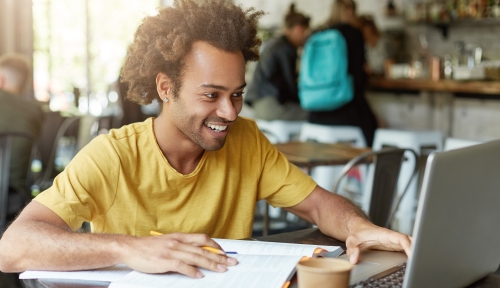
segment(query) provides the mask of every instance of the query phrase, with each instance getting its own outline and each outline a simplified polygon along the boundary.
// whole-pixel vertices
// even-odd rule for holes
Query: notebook
[[[105,281],[111,282],[110,287],[202,287],[257,287],[273,287],[277,288],[286,287],[294,274],[296,264],[305,257],[336,257],[344,251],[338,246],[329,246],[283,243],[221,239],[213,239],[228,253],[236,253],[229,256],[239,259],[239,264],[235,266],[230,266],[225,273],[214,272],[204,269],[200,269],[206,277],[199,279],[194,279],[187,276],[175,273],[155,274],[147,274],[134,271],[127,267],[119,265],[107,268],[82,271],[26,271],[20,275],[20,279],[42,278]]]
[[[419,287],[464,287],[497,270],[500,263],[500,141],[493,141],[482,144],[452,151],[434,153],[429,156],[424,176],[413,233],[412,258],[408,259],[402,287],[408,288]],[[371,281],[370,277],[376,278],[389,272],[399,270],[407,259],[403,253],[378,251],[364,251],[361,256],[361,260],[351,273],[351,286],[356,288],[358,281]]]

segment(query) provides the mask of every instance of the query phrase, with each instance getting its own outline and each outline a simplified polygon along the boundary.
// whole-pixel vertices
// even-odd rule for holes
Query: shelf
[[[500,18],[468,18],[464,19],[435,22],[429,21],[409,22],[405,22],[410,26],[424,25],[429,26],[433,26],[441,31],[442,34],[445,39],[448,38],[449,30],[450,27],[477,27],[495,25],[500,25]]]
[[[407,21],[406,23],[409,25],[426,25],[443,26],[447,25],[448,26],[467,26],[474,25],[472,26],[491,25],[496,25],[500,24],[500,18],[467,18],[463,19],[454,20],[446,21],[440,21],[436,22],[432,21],[421,21],[415,22]]]
[[[443,80],[436,81],[419,79],[396,79],[374,78],[370,78],[370,88],[377,90],[411,91],[447,92],[452,93],[484,94],[487,95],[500,95],[500,81],[465,81]]]

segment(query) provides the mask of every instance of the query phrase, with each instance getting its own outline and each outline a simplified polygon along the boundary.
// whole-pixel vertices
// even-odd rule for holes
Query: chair
[[[443,145],[443,136],[441,132],[433,130],[427,131],[397,130],[395,129],[376,129],[373,144],[373,150],[379,150],[386,147],[409,148],[416,152],[420,157],[427,155],[431,152],[436,151],[442,151]],[[406,196],[402,201],[401,206],[396,217],[398,218],[398,225],[397,230],[407,234],[411,234],[416,213],[418,195],[419,177],[414,177],[407,189]],[[409,159],[403,165],[399,176],[405,179],[410,178],[413,172],[413,159]],[[373,175],[368,173],[366,186],[371,184]],[[371,187],[364,187],[369,192]],[[401,191],[403,188],[400,183],[399,190]],[[419,161],[421,164],[426,162]]]
[[[323,125],[310,123],[304,123],[300,132],[300,141],[304,142],[310,140],[327,143],[349,143],[356,147],[360,147],[361,148],[366,147],[366,143],[361,128],[354,126]]]
[[[260,130],[264,133],[271,143],[280,143],[287,142],[291,140],[301,132],[302,126],[305,122],[303,121],[295,121],[275,120],[269,121],[260,119],[256,119],[256,123]]]
[[[300,135],[300,141],[304,142],[307,141],[315,141],[325,143],[350,143],[355,147],[362,148],[366,147],[366,143],[362,131],[359,127],[353,126],[322,125],[310,123],[305,123],[302,127]],[[335,180],[339,174],[340,170],[340,167],[325,166],[312,169],[311,176],[319,186],[323,187],[328,190],[332,188]],[[361,179],[364,179],[365,169],[360,169]]]
[[[350,170],[357,165],[364,162],[368,158],[373,157],[373,164],[371,164],[369,169],[373,169],[374,173],[373,182],[371,186],[371,193],[365,191],[364,195],[365,209],[371,221],[378,226],[389,228],[396,212],[411,182],[416,176],[419,168],[418,157],[417,153],[413,149],[386,148],[376,151],[367,152],[354,158],[345,165],[335,183],[333,192],[339,194],[339,189],[341,181],[345,178]],[[400,182],[400,173],[403,162],[407,160],[409,154],[414,160],[413,171],[410,178],[404,180],[404,189],[398,193],[398,182]]]
[[[30,133],[10,131],[8,132],[2,131],[4,132],[0,132],[0,235],[2,235],[6,228],[8,204],[9,180],[10,170],[11,156],[12,140],[15,138],[21,138],[26,139],[30,141],[32,145],[30,159],[31,160],[34,156],[37,150],[36,145],[35,137]],[[27,181],[30,181],[30,169],[28,169],[27,174]],[[24,195],[27,201],[29,195]]]
[[[43,191],[44,190],[52,185],[52,180],[60,171],[55,170],[55,163],[61,138],[70,134],[73,137],[77,139],[78,138],[78,134],[80,122],[80,117],[69,117],[64,119],[52,141],[50,141],[50,149],[46,148],[45,157],[41,157],[46,159],[41,163],[44,167],[44,171],[41,179],[35,183],[38,187],[37,192]],[[75,142],[72,146],[76,146]],[[73,148],[77,149],[76,147]]]

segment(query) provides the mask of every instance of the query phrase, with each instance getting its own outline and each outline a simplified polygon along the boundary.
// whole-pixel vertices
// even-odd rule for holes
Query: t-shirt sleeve
[[[92,141],[79,152],[62,172],[56,177],[52,186],[37,196],[34,200],[42,204],[50,209],[63,219],[70,227],[73,231],[79,229],[84,221],[90,222],[94,219],[103,215],[109,210],[116,196],[116,189],[120,171],[119,158],[114,148],[105,135],[96,138]]]
[[[262,151],[262,171],[258,186],[260,199],[265,199],[270,204],[275,207],[290,207],[298,204],[304,200],[315,189],[317,185],[312,178],[297,167],[289,162],[283,154],[276,149],[259,130],[257,139],[259,140]]]

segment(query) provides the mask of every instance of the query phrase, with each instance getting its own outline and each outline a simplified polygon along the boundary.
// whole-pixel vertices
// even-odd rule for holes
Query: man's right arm
[[[188,234],[176,233],[167,235],[150,237],[137,237],[126,235],[114,235],[83,233],[73,232],[67,224],[54,212],[36,201],[32,201],[6,231],[0,241],[0,270],[6,272],[18,272],[28,270],[71,270],[94,269],[119,264],[125,264],[135,270],[147,273],[163,273],[169,271],[178,272],[194,278],[202,277],[201,273],[196,267],[205,268],[214,271],[222,272],[227,270],[227,265],[231,266],[237,264],[236,259],[212,253],[200,247],[209,246],[221,249],[218,245],[206,235],[200,234]]]

